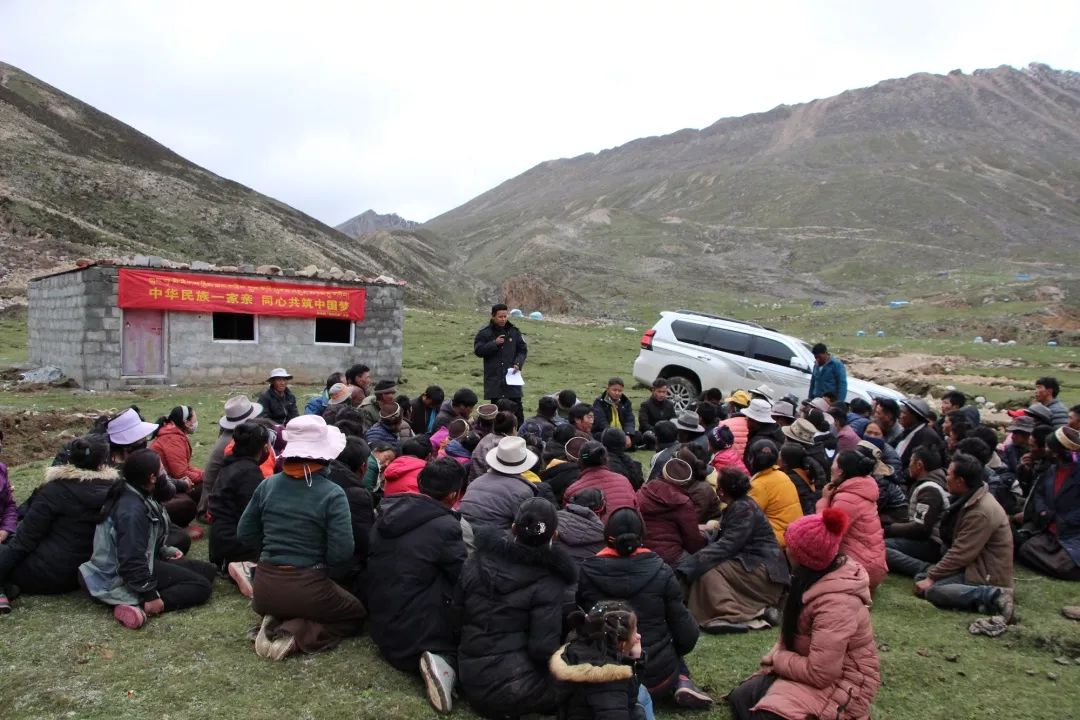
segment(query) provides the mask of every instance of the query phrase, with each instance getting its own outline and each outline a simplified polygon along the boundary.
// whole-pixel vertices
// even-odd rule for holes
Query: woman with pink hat
[[[786,530],[787,553],[794,574],[783,612],[780,639],[762,659],[759,671],[734,689],[727,698],[735,720],[783,718],[789,720],[844,717],[853,720],[870,718],[870,707],[880,685],[880,667],[869,610],[871,601],[868,575],[862,567],[841,552],[841,543],[850,522],[845,512],[836,508],[826,508],[821,514],[806,516],[793,522]]]
[[[305,415],[293,419],[284,429],[283,470],[259,484],[239,521],[236,536],[245,546],[262,548],[254,579],[252,608],[263,617],[254,648],[260,656],[279,661],[296,652],[310,653],[335,647],[342,638],[360,633],[367,612],[358,599],[331,580],[328,572],[352,561],[354,546],[350,510],[345,491],[328,477],[327,466],[346,446],[346,437],[335,427],[327,425],[321,416]]]

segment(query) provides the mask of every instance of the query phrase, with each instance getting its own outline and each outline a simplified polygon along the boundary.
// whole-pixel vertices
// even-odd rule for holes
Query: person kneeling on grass
[[[259,484],[238,523],[237,538],[246,545],[262,548],[253,583],[253,609],[263,617],[254,647],[260,656],[279,661],[296,652],[311,653],[335,647],[342,638],[360,633],[367,612],[358,599],[331,580],[327,569],[350,562],[354,548],[349,505],[344,490],[328,477],[327,466],[346,446],[346,436],[318,416],[306,415],[294,418],[284,429],[283,470]]]
[[[850,522],[844,510],[828,507],[818,514],[797,519],[786,530],[787,554],[793,569],[792,583],[783,612],[780,639],[762,659],[759,671],[734,689],[727,697],[734,720],[804,720],[823,718],[868,719],[870,707],[880,685],[880,669],[869,609],[871,598],[868,575],[860,565],[840,552],[841,540]]]
[[[460,517],[452,508],[460,497],[466,476],[466,469],[452,459],[442,458],[427,465],[418,473],[419,493],[401,493],[385,497],[372,533],[368,565],[369,584],[366,599],[371,622],[371,636],[384,658],[401,672],[422,673],[432,705],[443,711],[450,709],[457,664],[457,645],[451,608],[454,590],[467,556]]]
[[[681,587],[672,570],[660,556],[643,546],[645,530],[641,516],[635,508],[623,507],[612,513],[605,527],[607,547],[582,565],[577,597],[579,607],[591,607],[602,599],[615,599],[627,601],[637,611],[646,656],[640,679],[653,698],[674,694],[675,704],[692,708],[706,708],[713,700],[693,683],[683,657],[693,650],[699,636],[697,624],[684,604]]]
[[[458,652],[458,677],[466,699],[478,714],[492,718],[554,712],[559,698],[547,665],[560,645],[565,590],[576,580],[577,566],[561,547],[552,545],[559,521],[554,504],[540,498],[529,498],[520,505],[509,532],[495,525],[476,527],[476,552],[466,561],[455,594],[455,611],[462,624]],[[436,709],[448,711],[448,704]]]
[[[565,694],[560,704],[559,717],[575,720],[635,720],[653,717],[650,696],[635,676],[635,665],[642,656],[642,638],[637,628],[638,622],[632,607],[627,602],[605,601],[596,605],[586,614],[578,612],[571,619],[575,637],[552,656],[549,666],[552,674]]]
[[[168,514],[152,496],[161,462],[158,455],[149,449],[133,452],[124,462],[121,471],[122,479],[117,481],[110,490],[101,511],[94,539],[94,550],[91,559],[79,567],[81,582],[93,599],[114,607],[113,616],[126,627],[136,629],[144,624],[148,616],[204,604],[209,600],[217,569],[209,563],[183,558],[182,551],[165,544],[169,528]]]

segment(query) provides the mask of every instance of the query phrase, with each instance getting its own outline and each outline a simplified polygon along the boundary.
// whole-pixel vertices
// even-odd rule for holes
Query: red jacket
[[[645,546],[657,553],[667,564],[674,566],[687,554],[692,554],[704,547],[706,541],[698,527],[696,506],[682,488],[659,478],[647,483],[637,491],[637,500],[645,525]]]
[[[816,507],[818,513],[830,506],[845,510],[851,522],[839,549],[863,566],[868,574],[870,589],[875,589],[884,579],[888,571],[885,555],[884,537],[877,506],[879,491],[875,480],[868,476],[848,478],[836,489],[831,498],[821,498]]]
[[[772,667],[763,664],[762,671],[771,670],[778,678],[753,709],[768,711],[785,718],[842,718],[856,720],[868,719],[870,707],[880,685],[880,668],[869,610],[870,594],[866,572],[857,563],[847,562],[812,585],[803,595],[804,606],[798,620],[793,649],[787,650],[779,641],[770,652]]]
[[[194,483],[201,483],[203,478],[203,471],[191,465],[192,448],[186,432],[181,428],[170,423],[162,426],[150,446],[160,457],[167,473],[172,478],[178,479],[186,477]]]
[[[564,498],[574,497],[580,491],[589,488],[599,488],[603,493],[605,500],[603,513],[600,517],[605,523],[612,512],[622,507],[629,507],[638,508],[638,502],[632,486],[628,479],[622,475],[610,470],[604,466],[599,467],[583,467],[577,480],[568,487],[563,494]]]
[[[384,472],[385,483],[384,496],[402,493],[419,493],[418,480],[419,473],[426,466],[426,461],[409,455],[404,455],[396,458],[388,464]]]

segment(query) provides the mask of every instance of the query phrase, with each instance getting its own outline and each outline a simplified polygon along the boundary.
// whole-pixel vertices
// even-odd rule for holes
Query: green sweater
[[[274,564],[310,567],[319,564],[334,566],[349,562],[354,551],[350,509],[343,489],[329,479],[324,471],[313,474],[310,488],[303,478],[295,479],[283,473],[276,474],[259,484],[240,520],[237,529],[237,537],[248,546],[262,548],[260,559]]]

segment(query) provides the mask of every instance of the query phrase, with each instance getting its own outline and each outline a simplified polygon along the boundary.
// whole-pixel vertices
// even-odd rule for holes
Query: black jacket
[[[640,462],[631,457],[628,453],[623,450],[613,451],[608,451],[608,465],[609,469],[622,475],[629,480],[635,491],[639,489],[644,483],[643,470]]]
[[[553,711],[556,702],[554,681],[548,670],[549,659],[560,646],[564,592],[576,580],[577,568],[572,559],[558,546],[531,547],[518,543],[504,530],[488,527],[476,528],[476,551],[465,564],[454,597],[461,625],[458,661],[458,679],[470,704],[479,714],[494,717]]]
[[[751,497],[744,495],[730,503],[721,514],[721,528],[704,548],[684,559],[677,567],[678,572],[692,583],[709,570],[728,560],[738,560],[746,572],[750,573],[764,565],[772,582],[786,584],[790,581],[788,565],[779,547],[773,530],[763,511]]]
[[[604,525],[593,511],[586,507],[571,504],[558,511],[558,532],[557,541],[578,564],[595,555],[605,547]]]
[[[24,594],[56,594],[69,592],[78,588],[78,566],[91,558],[98,515],[110,487],[120,476],[115,469],[107,467],[94,471],[80,469],[70,465],[56,465],[46,469],[44,482],[33,493],[24,506],[25,514],[14,536],[0,548],[0,583],[7,581],[18,585]]]
[[[329,463],[327,470],[329,479],[344,490],[350,510],[352,533],[354,541],[354,550],[353,559],[349,567],[340,567],[332,569],[331,575],[338,582],[348,586],[351,581],[356,581],[366,566],[369,552],[369,541],[372,528],[375,523],[375,509],[376,503],[373,493],[364,486],[362,478],[338,460],[334,460]]]
[[[606,392],[600,395],[594,402],[592,406],[594,421],[592,428],[592,434],[599,440],[604,430],[612,425],[612,413],[617,409],[622,430],[628,434],[636,432],[634,415],[632,404],[627,396],[623,395],[617,405],[613,405],[605,400]]]
[[[580,467],[577,462],[569,461],[555,465],[544,470],[539,475],[541,480],[548,484],[559,504],[563,504],[565,490],[578,480],[580,473]]]
[[[262,469],[253,458],[230,455],[225,457],[222,467],[218,473],[208,506],[213,519],[210,527],[209,546],[209,560],[220,567],[235,561],[258,561],[260,548],[250,548],[237,538],[236,529],[240,518],[259,484],[263,479]]]
[[[286,387],[284,394],[280,396],[269,387],[259,395],[258,401],[263,407],[263,411],[260,417],[266,417],[283,426],[289,421],[298,416],[297,403],[295,396],[290,389]]]
[[[467,556],[459,516],[431,497],[415,494],[389,495],[382,504],[380,514],[371,533],[367,572],[368,577],[366,602],[372,639],[389,663],[402,671],[417,673],[420,655],[426,650],[437,654],[456,651],[452,611],[453,593]]]
[[[541,438],[545,443],[552,438],[556,427],[555,423],[550,419],[538,414],[526,419],[519,430],[519,435],[533,434]]]
[[[582,565],[577,597],[579,606],[587,611],[600,599],[625,600],[635,609],[646,659],[639,676],[647,688],[654,688],[666,682],[677,672],[679,659],[693,650],[699,635],[698,626],[683,602],[682,589],[671,568],[653,551],[640,551],[629,557],[599,555],[589,559]]]
[[[670,400],[666,400],[661,403],[656,403],[651,396],[639,404],[638,423],[637,430],[643,433],[652,430],[656,423],[665,420],[673,420],[677,417],[674,405]]]
[[[477,333],[474,340],[474,354],[483,359],[484,397],[488,399],[509,398],[518,399],[522,398],[522,385],[508,386],[505,382],[506,371],[516,364],[519,369],[523,369],[527,355],[527,345],[520,332],[512,323],[508,322],[503,328],[498,328],[491,322]],[[503,334],[506,339],[502,346],[496,345],[496,338]]]
[[[422,398],[418,396],[411,404],[411,410],[409,423],[415,434],[419,435],[422,434],[426,435],[433,434],[439,427],[437,422],[441,409],[430,409],[426,407]],[[428,421],[434,418],[436,422],[429,432],[428,425]]]
[[[639,720],[644,718],[644,711],[637,704],[638,682],[634,674],[634,666],[603,655],[600,651],[580,641],[574,641],[563,647],[551,657],[550,666],[552,674],[563,690],[559,716],[560,720]]]

